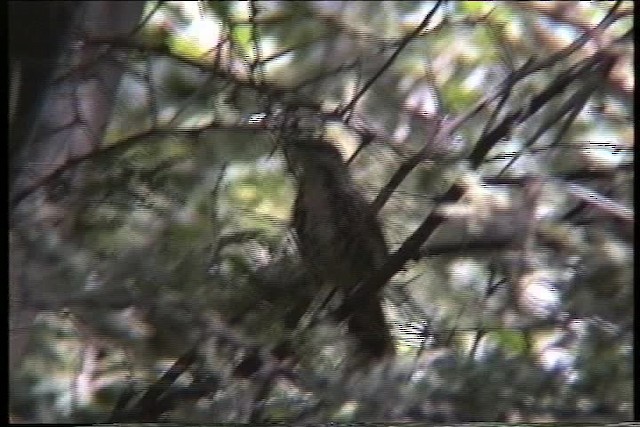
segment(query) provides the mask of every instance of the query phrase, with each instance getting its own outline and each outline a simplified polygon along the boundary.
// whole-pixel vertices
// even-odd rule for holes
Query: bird
[[[339,150],[332,144],[320,138],[294,138],[285,145],[285,153],[292,171],[297,180],[297,193],[293,208],[293,226],[302,258],[313,275],[335,287],[345,297],[362,281],[383,265],[388,255],[388,250],[380,224],[353,180]],[[359,354],[365,364],[394,354],[393,340],[383,312],[380,293],[374,293],[363,297],[348,313],[342,313],[337,320],[346,320],[347,331],[357,344]]]

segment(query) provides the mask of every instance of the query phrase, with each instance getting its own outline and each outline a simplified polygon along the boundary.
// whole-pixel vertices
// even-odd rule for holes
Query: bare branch
[[[400,42],[396,50],[378,71],[362,88],[346,106],[341,110],[340,115],[353,109],[362,96],[366,93],[379,77],[390,67],[402,50],[426,28],[434,14],[440,6],[443,1],[439,0],[418,26]]]

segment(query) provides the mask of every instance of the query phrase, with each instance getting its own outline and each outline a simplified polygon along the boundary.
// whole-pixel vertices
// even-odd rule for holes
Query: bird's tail
[[[357,343],[358,347],[359,357],[365,362],[372,362],[394,354],[395,350],[392,337],[382,309],[380,298],[370,298],[354,309],[348,319],[347,324],[349,333]]]

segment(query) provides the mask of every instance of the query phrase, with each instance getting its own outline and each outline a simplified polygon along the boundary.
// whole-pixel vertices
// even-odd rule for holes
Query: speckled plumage
[[[388,253],[382,232],[375,216],[371,214],[368,203],[358,191],[338,150],[328,143],[318,140],[298,141],[287,148],[287,155],[298,182],[298,192],[294,206],[293,225],[297,235],[302,256],[313,273],[325,281],[347,292],[383,264]],[[393,352],[393,343],[387,327],[378,295],[372,295],[347,317],[348,332],[354,337],[366,359],[379,358]]]

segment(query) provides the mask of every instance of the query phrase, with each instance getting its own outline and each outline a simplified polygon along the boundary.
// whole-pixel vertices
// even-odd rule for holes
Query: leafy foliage
[[[23,172],[12,184],[11,238],[12,300],[17,286],[22,309],[38,311],[29,346],[12,374],[11,411],[16,419],[38,422],[156,421],[229,422],[423,421],[427,422],[587,420],[610,421],[629,419],[632,413],[632,280],[633,199],[631,27],[633,3],[529,2],[213,2],[148,2],[140,24],[125,37],[84,37],[82,45],[98,52],[89,64],[117,64],[120,84],[104,135],[90,134],[90,114],[61,126],[80,130],[64,141],[52,139],[58,131],[36,133],[35,150],[12,158],[12,168]],[[392,256],[357,292],[384,292],[387,317],[393,321],[398,356],[358,373],[349,370],[353,344],[332,316],[328,289],[303,268],[289,223],[296,182],[280,149],[294,117],[336,145],[350,162],[351,173],[381,219]],[[70,62],[60,81],[73,83],[86,78],[81,63]],[[96,138],[81,155],[70,147],[81,134]],[[80,107],[68,114],[57,106],[60,117],[82,116]],[[61,150],[55,161],[45,148],[57,144]],[[55,166],[37,169],[42,156]]]

